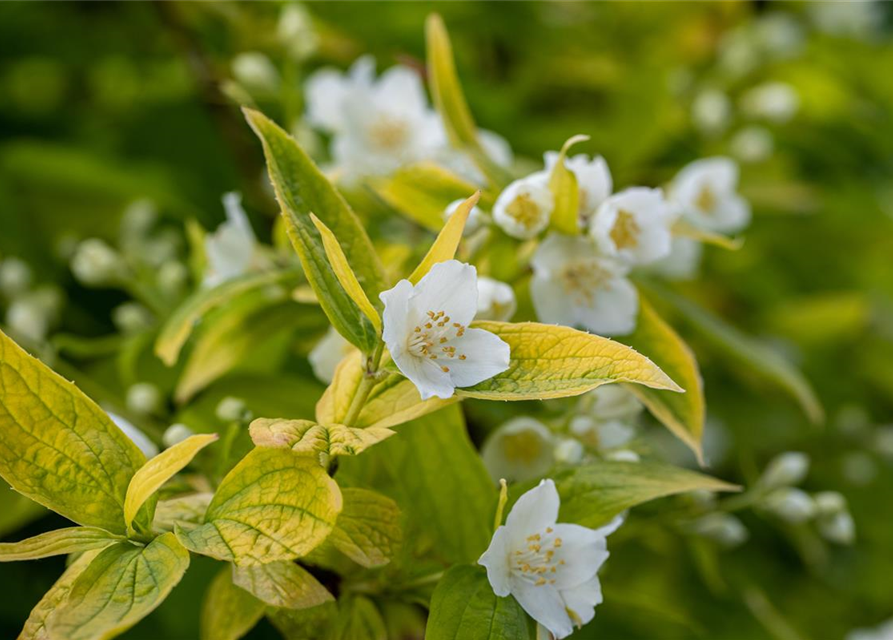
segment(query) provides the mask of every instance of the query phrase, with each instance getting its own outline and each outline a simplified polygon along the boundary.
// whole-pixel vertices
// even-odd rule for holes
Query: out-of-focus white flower
[[[741,230],[750,222],[750,206],[736,191],[739,177],[737,164],[731,158],[715,157],[695,161],[686,166],[675,176],[670,189],[670,198],[686,218],[694,224],[707,230],[725,233],[731,233]]]
[[[259,91],[267,93],[275,92],[278,88],[280,83],[279,73],[272,61],[264,54],[259,52],[246,52],[238,54],[232,61],[231,66],[234,78],[243,86],[250,91]]]
[[[175,423],[166,429],[162,437],[162,442],[166,448],[170,448],[194,435],[194,432],[187,425],[180,423]]]
[[[873,628],[866,628],[853,630],[846,636],[846,640],[893,640],[893,618]],[[841,3],[844,5],[848,5],[852,3]]]
[[[246,406],[245,402],[240,398],[228,396],[222,399],[218,404],[215,411],[216,417],[220,420],[226,422],[231,422],[246,421],[250,419],[251,413]]]
[[[871,455],[863,451],[853,451],[846,454],[841,461],[842,473],[845,479],[851,484],[857,486],[866,486],[872,483],[876,479],[878,472],[877,464]]]
[[[669,255],[671,244],[670,227],[674,218],[673,211],[665,199],[661,190],[641,187],[634,187],[620,192],[606,199],[599,207],[591,221],[590,232],[598,248],[603,254],[620,260],[630,265],[640,265],[649,263]]]
[[[319,380],[328,384],[332,382],[338,364],[350,353],[355,350],[354,346],[337,332],[334,328],[330,327],[323,338],[319,341],[309,353],[308,358],[314,374]]]
[[[503,598],[512,595],[529,615],[558,639],[570,636],[575,626],[580,627],[592,620],[596,607],[603,600],[597,572],[608,557],[606,537],[620,526],[622,520],[618,517],[608,525],[595,530],[577,525],[557,523],[560,499],[553,480],[543,480],[540,485],[521,496],[508,516],[505,525],[499,527],[494,534],[489,547],[477,562],[486,567],[488,579],[496,595]]]
[[[319,70],[308,79],[305,90],[308,107],[307,116],[312,124],[333,134],[332,157],[343,179],[349,181],[368,176],[385,175],[406,164],[433,157],[445,142],[443,127],[438,115],[430,109],[420,78],[416,72],[405,66],[394,66],[375,79],[375,61],[369,56],[357,60],[346,75],[332,69]]]
[[[586,397],[591,403],[589,407],[589,413],[598,420],[609,420],[613,419],[630,421],[636,418],[644,410],[641,402],[628,390],[618,384],[605,384],[588,393]]]
[[[756,38],[768,55],[778,59],[789,58],[799,54],[802,49],[804,38],[804,29],[798,20],[790,14],[777,11],[763,15],[753,23]]]
[[[809,15],[820,30],[833,35],[867,39],[873,36],[878,32],[879,26],[884,23],[884,11],[881,2],[854,0],[847,1],[814,3],[809,5]]]
[[[159,267],[156,278],[159,289],[165,293],[172,296],[181,293],[185,287],[189,279],[189,271],[185,264],[176,260],[168,260]]]
[[[531,262],[534,273],[531,283],[531,296],[539,319],[544,322],[585,328],[600,335],[626,335],[634,330],[638,308],[638,295],[636,289],[626,277],[627,267],[616,262],[598,255],[590,238],[553,234],[546,238],[539,246]]]
[[[10,257],[0,261],[0,293],[11,299],[20,294],[28,290],[32,282],[32,272],[27,263],[20,259],[14,257]]]
[[[809,470],[810,460],[807,455],[801,452],[785,452],[775,457],[767,466],[760,479],[761,484],[766,487],[783,487],[800,484],[806,477]]]
[[[477,184],[485,183],[485,178],[469,154],[450,147],[444,134],[441,146],[435,154],[434,159],[437,163],[457,174]],[[478,139],[484,153],[497,165],[504,168],[510,168],[514,161],[514,154],[507,140],[498,134],[492,131],[480,129],[478,133]]]
[[[579,464],[582,460],[584,455],[584,447],[579,441],[573,438],[562,438],[556,445],[554,451],[554,455],[557,462],[562,464],[573,465]]]
[[[549,175],[544,172],[538,172],[517,180],[508,185],[497,198],[492,210],[494,222],[510,236],[520,239],[533,238],[547,227],[554,208],[554,198],[549,186]]]
[[[598,208],[611,194],[613,190],[613,179],[607,164],[603,157],[597,156],[591,158],[585,154],[578,154],[565,159],[565,165],[574,175],[577,181],[579,192],[579,219],[584,223],[595,213]],[[544,154],[545,170],[550,176],[560,154],[554,151],[549,151]]]
[[[716,512],[706,515],[692,523],[692,530],[699,535],[712,540],[727,548],[734,548],[746,542],[749,536],[748,531],[742,522],[734,515]]]
[[[71,268],[74,275],[81,283],[87,286],[101,286],[120,281],[122,275],[127,269],[123,259],[120,254],[102,240],[91,238],[80,243],[71,261]]]
[[[570,420],[569,429],[574,436],[591,447],[604,451],[621,447],[629,443],[635,435],[635,430],[631,425],[616,419],[599,420],[587,415],[579,415]]]
[[[158,216],[157,210],[153,202],[147,199],[139,199],[128,204],[122,215],[120,227],[120,237],[122,245],[143,240],[150,232],[152,228],[156,223]]]
[[[604,455],[605,459],[613,461],[629,462],[638,463],[640,460],[640,456],[634,451],[627,449],[619,449],[608,452]]]
[[[679,281],[691,280],[697,276],[703,251],[701,243],[691,237],[675,236],[671,239],[670,254],[648,265],[647,270],[670,280]]]
[[[692,106],[692,120],[698,129],[707,134],[715,134],[721,132],[727,127],[731,117],[732,107],[731,102],[726,94],[720,91],[711,89],[701,92],[694,100]]]
[[[203,284],[207,287],[216,286],[226,281],[244,274],[250,269],[255,258],[257,245],[256,239],[247,216],[241,204],[241,195],[236,192],[225,193],[222,199],[226,214],[227,220],[218,227],[216,231],[207,235],[205,239],[205,249],[207,260],[207,268]]]
[[[534,418],[522,416],[512,419],[500,426],[489,435],[482,448],[482,458],[485,466],[494,482],[504,479],[510,482],[523,481],[540,477],[549,471],[554,463],[554,443],[552,435],[546,426]]]
[[[834,491],[827,491],[817,493],[813,496],[818,516],[829,516],[834,515],[847,509],[847,503],[845,498],[841,493]]]
[[[486,224],[488,217],[477,205],[472,207],[467,218],[463,233],[464,236],[470,236]],[[444,219],[447,220],[452,216],[460,205],[466,201],[463,199],[457,199],[448,204],[444,211]]]
[[[115,424],[142,452],[149,459],[159,454],[159,447],[153,442],[139,429],[123,417],[111,412],[107,412],[109,416]]]
[[[472,386],[509,368],[509,345],[494,334],[484,330],[467,328],[477,311],[477,276],[475,267],[453,260],[437,263],[415,286],[408,280],[402,280],[393,288],[379,295],[385,306],[383,317],[383,339],[396,366],[415,385],[423,400],[431,397],[450,398],[456,387]]]
[[[770,131],[763,126],[753,125],[744,128],[737,132],[729,142],[731,153],[743,162],[752,163],[760,162],[770,157],[774,149],[774,139]]]
[[[816,506],[811,496],[802,490],[791,487],[784,487],[775,490],[764,499],[762,503],[763,508],[777,517],[791,524],[797,524],[808,521],[816,515]]]
[[[312,20],[306,9],[300,4],[288,4],[282,8],[277,26],[277,36],[279,40],[286,48],[292,57],[298,60],[303,60],[314,52],[318,45],[318,37],[313,28]]]
[[[127,408],[132,412],[144,415],[158,413],[162,406],[162,396],[158,387],[151,383],[145,382],[133,384],[127,389],[126,400]]]
[[[884,426],[878,428],[874,437],[874,448],[880,455],[893,460],[893,426]]]
[[[851,514],[847,511],[842,511],[831,516],[818,518],[818,528],[821,535],[826,539],[837,544],[846,545],[852,544],[855,538],[855,523]]]
[[[42,342],[46,338],[50,328],[58,319],[62,304],[62,293],[55,287],[45,286],[16,297],[9,306],[6,313],[6,322],[12,332],[27,339],[37,342]]]
[[[769,82],[750,89],[741,97],[741,107],[743,112],[750,117],[765,119],[775,123],[783,123],[789,121],[796,113],[799,108],[800,101],[797,92],[790,84],[782,82]]]
[[[514,314],[517,308],[516,298],[513,289],[507,284],[491,278],[480,276],[477,281],[478,289],[478,298],[476,319],[483,320],[508,321]]]
[[[154,318],[151,312],[141,304],[136,302],[130,301],[121,304],[112,311],[112,320],[116,327],[123,333],[130,334],[139,332],[152,326]]]

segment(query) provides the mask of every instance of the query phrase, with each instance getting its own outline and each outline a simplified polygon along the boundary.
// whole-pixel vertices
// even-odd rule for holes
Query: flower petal
[[[510,563],[510,552],[506,527],[501,525],[494,533],[488,548],[480,558],[477,563],[487,568],[488,579],[494,592],[497,596],[504,597],[508,596],[510,592],[510,580],[511,576]]]
[[[385,306],[383,313],[383,339],[391,355],[395,360],[406,351],[409,321],[408,315],[409,301],[414,287],[409,281],[404,279],[398,282],[392,289],[383,292],[378,296]]]
[[[560,594],[565,604],[566,609],[573,613],[576,617],[575,623],[579,626],[585,625],[594,618],[596,606],[602,603],[603,599],[599,578],[595,576],[581,585],[570,589],[560,590]]]
[[[578,525],[560,523],[554,526],[554,540],[561,539],[561,545],[556,550],[554,560],[558,562],[565,561],[554,576],[556,589],[566,589],[576,587],[591,579],[597,572],[608,557],[606,538],[597,531]]]
[[[396,357],[392,352],[391,356],[399,370],[416,386],[423,401],[435,396],[444,399],[452,397],[455,388],[448,373],[442,371],[441,366],[427,358],[421,358],[405,351]]]
[[[443,311],[451,318],[451,322],[467,325],[473,320],[477,307],[477,276],[475,267],[455,260],[436,263],[414,288],[410,303],[411,308],[420,318],[425,317],[428,311],[438,312]]]
[[[506,526],[511,536],[512,546],[516,546],[515,541],[523,544],[527,536],[544,531],[547,527],[552,526],[556,523],[560,504],[560,498],[554,483],[551,479],[543,479],[539,485],[523,494],[514,505],[506,520]]]
[[[508,344],[493,333],[480,329],[467,329],[461,337],[454,338],[451,342],[451,346],[455,346],[457,355],[462,355],[466,356],[465,360],[461,360],[457,357],[446,360],[451,380],[456,387],[465,387],[474,385],[508,369],[510,360],[510,348]]]
[[[568,636],[573,632],[573,623],[566,610],[564,601],[556,588],[548,584],[542,584],[536,587],[532,582],[519,578],[512,578],[512,594],[524,610],[536,621],[546,628],[559,640]]]

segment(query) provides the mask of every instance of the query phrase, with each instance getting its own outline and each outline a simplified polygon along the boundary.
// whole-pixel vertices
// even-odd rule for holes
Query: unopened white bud
[[[127,390],[126,401],[128,409],[136,413],[145,415],[157,413],[162,409],[162,396],[158,387],[151,383],[146,382],[142,382],[133,385]]]
[[[463,232],[463,236],[470,236],[486,224],[488,217],[476,204],[469,213]],[[444,217],[447,221],[465,200],[461,199],[457,199],[448,204],[444,211]]]
[[[815,503],[817,514],[820,516],[832,516],[847,510],[847,502],[845,498],[841,493],[834,491],[826,491],[814,494],[813,499]]]
[[[579,464],[584,455],[584,449],[581,443],[575,439],[571,438],[564,438],[555,446],[554,453],[555,460],[560,463],[571,465]]]
[[[176,261],[168,261],[161,265],[158,271],[157,278],[157,283],[159,288],[166,293],[174,295],[182,291],[186,284],[189,278],[189,272],[187,268],[183,263]]]
[[[150,311],[141,304],[136,302],[126,302],[115,308],[112,312],[112,319],[114,324],[122,333],[129,334],[137,333],[146,329],[152,326],[154,319]]]
[[[6,323],[13,335],[35,342],[41,342],[46,338],[49,328],[49,318],[46,311],[32,300],[26,297],[20,297],[12,302],[6,312]]]
[[[730,149],[733,155],[744,162],[751,163],[761,162],[766,159],[772,154],[774,147],[774,140],[770,131],[760,126],[751,126],[738,131],[732,138],[730,142]]]
[[[810,461],[806,454],[799,452],[786,452],[779,455],[769,463],[760,480],[763,486],[772,488],[789,486],[798,484],[803,481],[808,473]]]
[[[279,85],[280,79],[278,71],[274,65],[267,56],[259,52],[245,52],[237,55],[232,62],[232,71],[236,80],[248,89],[269,92],[276,91]]]
[[[158,216],[157,211],[153,203],[147,199],[139,199],[129,204],[123,213],[120,227],[122,238],[128,240],[141,238],[147,235],[155,224]]]
[[[313,348],[308,355],[308,359],[315,376],[320,380],[328,384],[332,382],[337,367],[348,354],[355,351],[355,347],[331,326],[325,335]]]
[[[792,118],[798,110],[800,101],[797,92],[791,85],[781,82],[770,82],[753,88],[745,93],[741,100],[742,110],[748,115],[755,118],[763,118],[772,122],[781,123],[786,122]]]
[[[763,501],[763,507],[772,514],[789,523],[796,524],[808,521],[816,514],[816,506],[811,496],[798,488],[785,487],[776,490]]]
[[[875,450],[882,456],[893,459],[893,426],[884,426],[878,428],[875,435],[874,442]]]
[[[818,526],[819,531],[824,538],[830,541],[838,544],[847,545],[851,544],[855,538],[855,523],[851,515],[848,511],[842,511],[834,515],[819,519]]]
[[[77,279],[86,286],[101,286],[120,281],[125,267],[123,259],[119,253],[102,240],[94,238],[85,240],[80,243],[71,261],[71,269]]]
[[[696,127],[705,133],[711,134],[720,132],[726,128],[731,117],[731,102],[726,94],[717,90],[708,90],[699,94],[695,99],[692,105],[692,119]]]
[[[192,436],[195,433],[187,426],[177,422],[166,429],[162,437],[163,444],[166,448],[170,448]]]
[[[636,463],[640,461],[640,457],[639,454],[629,449],[622,449],[616,450],[610,452],[605,455],[605,459],[613,461],[632,462]]]
[[[318,45],[318,38],[313,29],[311,17],[303,6],[296,4],[288,4],[283,9],[277,27],[277,35],[280,41],[295,58],[299,60],[305,58],[314,52]]]
[[[0,292],[8,298],[12,298],[23,293],[31,286],[32,278],[32,272],[27,263],[15,257],[11,257],[0,262]]]
[[[478,301],[475,319],[482,320],[508,321],[514,314],[517,308],[516,298],[513,289],[508,284],[483,276],[479,276],[477,281],[478,293]]]
[[[699,519],[693,523],[693,529],[697,534],[714,541],[727,548],[737,547],[746,542],[749,536],[749,532],[741,521],[734,515],[723,513],[711,513]]]
[[[221,421],[230,422],[247,421],[250,417],[250,413],[242,399],[231,396],[227,396],[221,400],[216,409],[216,415]]]

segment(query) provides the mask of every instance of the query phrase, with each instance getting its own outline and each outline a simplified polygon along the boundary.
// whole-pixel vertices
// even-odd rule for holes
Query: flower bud
[[[147,458],[151,458],[157,455],[159,452],[157,445],[148,438],[149,437],[126,419],[112,412],[108,412],[109,416],[116,425],[142,452]]]
[[[774,147],[774,140],[771,133],[766,128],[759,126],[749,126],[737,132],[730,141],[730,149],[733,155],[744,162],[751,163],[761,162],[766,159],[772,154]]]
[[[815,503],[817,514],[820,516],[832,516],[847,510],[847,503],[845,498],[841,493],[834,491],[827,491],[814,494],[813,499]]]
[[[277,90],[280,82],[279,72],[267,56],[259,52],[247,52],[236,55],[232,62],[232,69],[233,75],[237,81],[251,91],[273,92]]]
[[[12,302],[6,312],[6,323],[13,335],[35,342],[42,342],[46,337],[49,330],[49,318],[47,312],[30,298],[22,296]]]
[[[578,440],[571,438],[563,438],[557,444],[554,449],[554,457],[556,461],[563,464],[572,465],[578,464],[582,461],[584,454],[584,450],[583,446]]]
[[[312,54],[318,46],[318,37],[314,31],[311,17],[303,6],[296,4],[290,4],[283,7],[277,26],[277,37],[295,59],[301,60]]]
[[[169,295],[176,295],[180,293],[186,285],[189,278],[189,272],[186,266],[181,262],[170,260],[161,265],[157,274],[157,283],[159,288],[165,293]]]
[[[695,99],[692,105],[692,120],[698,129],[707,134],[719,133],[726,128],[731,117],[732,108],[730,100],[726,94],[717,90],[708,90],[699,94]]]
[[[251,413],[247,408],[243,400],[232,396],[227,396],[221,400],[216,409],[216,415],[219,420],[226,422],[233,422],[248,421],[251,417]]]
[[[787,452],[781,454],[772,460],[766,468],[760,480],[762,485],[773,488],[789,486],[798,484],[804,480],[809,470],[809,458],[806,454],[799,452]]]
[[[818,523],[818,528],[821,535],[826,539],[837,544],[846,545],[852,544],[855,538],[855,524],[851,514],[847,511],[842,511],[832,516],[821,518]]]
[[[893,426],[884,426],[877,429],[874,440],[874,447],[878,454],[889,459],[893,459]]]
[[[636,463],[640,461],[640,457],[638,453],[629,449],[618,449],[605,454],[605,459],[613,461],[630,462]]]
[[[502,478],[510,482],[527,480],[544,475],[552,467],[554,460],[554,448],[552,434],[546,426],[534,418],[523,416],[508,421],[492,432],[483,445],[482,456],[485,466],[495,482]]]
[[[0,262],[0,292],[8,298],[12,298],[25,292],[31,286],[32,278],[32,272],[27,263],[17,258],[11,257]]]
[[[514,314],[517,308],[517,303],[513,289],[508,284],[480,275],[477,280],[478,293],[477,312],[474,319],[483,320],[508,321]]]
[[[175,423],[166,429],[162,437],[162,442],[166,448],[170,448],[192,436],[195,433],[187,426],[180,423]]]
[[[127,390],[126,399],[126,403],[129,410],[142,415],[156,414],[162,409],[162,396],[158,387],[151,383],[146,382],[142,382],[133,385]]]
[[[77,279],[86,286],[101,286],[111,284],[120,280],[122,273],[126,268],[123,259],[118,252],[100,239],[92,238],[80,243],[71,261],[71,269]]]
[[[307,356],[314,374],[319,380],[328,384],[332,382],[337,366],[344,358],[348,354],[355,350],[354,346],[339,334],[334,328],[330,327],[325,335],[314,347]]]
[[[730,514],[717,512],[706,515],[693,523],[693,529],[697,534],[714,541],[726,548],[734,548],[746,542],[749,536],[749,532],[740,520],[735,516]]]
[[[772,514],[788,523],[795,524],[806,522],[816,514],[816,506],[812,498],[805,492],[797,488],[785,487],[776,490],[763,501],[762,506]]]
[[[154,318],[150,311],[141,304],[136,302],[126,302],[116,307],[112,312],[112,320],[119,331],[125,334],[133,334],[144,330],[152,326]]]
[[[487,216],[476,204],[469,213],[463,232],[463,236],[470,236],[487,223]],[[447,220],[452,216],[461,204],[466,201],[463,199],[457,199],[448,204],[444,211],[444,219]]]

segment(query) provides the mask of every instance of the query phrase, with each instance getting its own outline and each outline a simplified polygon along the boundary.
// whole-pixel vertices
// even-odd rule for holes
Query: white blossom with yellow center
[[[482,276],[478,278],[478,300],[476,318],[480,320],[509,321],[517,309],[517,301],[512,287],[506,283],[490,278]]]
[[[608,525],[596,530],[573,524],[557,523],[560,500],[554,481],[547,479],[520,497],[507,518],[505,525],[498,528],[494,534],[489,547],[477,562],[486,567],[489,581],[496,595],[503,598],[512,595],[529,615],[558,639],[568,637],[576,626],[580,627],[592,620],[596,606],[603,601],[597,572],[608,557],[606,539],[623,521],[618,517]]]
[[[630,265],[641,265],[651,263],[670,254],[671,234],[670,227],[674,218],[672,210],[664,198],[661,190],[642,187],[634,187],[615,194],[603,202],[591,221],[590,232],[598,248],[604,255],[621,260]]]
[[[739,174],[737,164],[731,159],[723,157],[715,157],[695,161],[683,168],[674,179],[669,192],[671,201],[690,222],[706,230],[722,233],[732,233],[742,230],[750,222],[750,205],[736,192]]]
[[[535,237],[548,226],[554,207],[554,197],[549,187],[549,174],[545,172],[537,172],[509,184],[498,197],[492,209],[494,222],[509,235],[518,239],[529,239]]]
[[[453,260],[437,263],[415,286],[408,280],[402,280],[393,288],[379,295],[385,306],[383,317],[383,339],[396,366],[417,388],[422,399],[433,397],[450,398],[455,388],[473,386],[509,368],[510,346],[493,333],[480,329],[467,328],[476,314],[478,293],[476,269],[472,266]]]
[[[634,331],[638,310],[638,294],[631,282],[625,277],[628,267],[619,262],[599,255],[590,239],[579,236],[574,237],[552,234],[541,243],[531,262],[534,273],[531,283],[531,297],[538,316],[542,322],[583,328],[602,335],[623,335]]]

